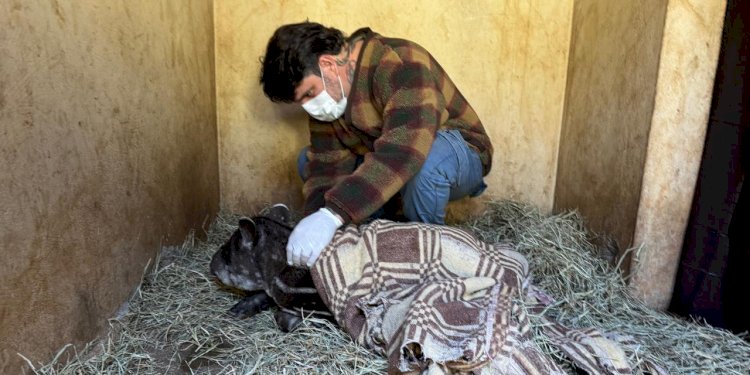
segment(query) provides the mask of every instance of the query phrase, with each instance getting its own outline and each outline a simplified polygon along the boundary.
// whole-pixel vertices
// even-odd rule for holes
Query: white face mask
[[[334,121],[342,116],[347,106],[347,99],[344,93],[343,86],[340,78],[337,73],[342,95],[342,99],[337,102],[328,94],[325,83],[325,80],[322,76],[322,68],[321,70],[321,79],[323,79],[324,90],[318,95],[302,104],[303,109],[309,113],[315,119],[326,122]]]

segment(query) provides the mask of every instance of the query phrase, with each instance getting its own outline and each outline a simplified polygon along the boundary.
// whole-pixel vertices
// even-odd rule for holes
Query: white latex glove
[[[331,241],[336,231],[343,223],[339,217],[326,208],[322,208],[314,213],[309,215],[301,220],[295,227],[290,235],[288,243],[286,248],[287,252],[287,263],[290,265],[311,267],[320,255],[322,251]]]

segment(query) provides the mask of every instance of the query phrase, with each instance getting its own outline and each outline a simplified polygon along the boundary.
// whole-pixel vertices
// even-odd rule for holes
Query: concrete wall
[[[82,344],[94,338],[139,282],[148,259],[153,257],[161,245],[181,243],[191,228],[199,228],[216,213],[219,202],[215,118],[212,9],[210,0],[69,1],[5,0],[0,2],[0,193],[0,374],[19,374],[22,354],[34,361],[50,361],[54,351],[68,343]]]
[[[652,115],[662,36],[667,0],[576,0],[574,9],[565,111],[562,128],[554,209],[578,208],[591,229],[612,234],[623,250],[632,244]]]
[[[373,6],[363,1],[262,1],[225,0],[215,2],[217,66],[217,97],[222,204],[235,211],[247,212],[264,203],[282,201],[295,206],[301,203],[301,182],[296,172],[295,161],[299,151],[308,141],[306,115],[299,106],[274,104],[264,97],[258,83],[259,63],[269,37],[278,25],[309,20],[336,27],[348,34],[365,25],[384,35],[411,39],[421,44],[433,53],[477,111],[489,133],[496,150],[493,169],[488,177],[487,197],[502,197],[529,201],[548,211],[552,206],[564,93],[573,0],[557,1],[535,0],[480,1],[384,0]]]
[[[625,269],[632,272],[632,292],[654,308],[665,309],[670,299],[702,151],[719,48],[725,1],[664,0],[658,1],[577,0],[572,21],[571,50],[555,197],[555,209],[576,208],[582,212],[589,228],[613,235],[623,252],[628,247],[644,247],[637,253],[635,264],[630,268],[630,257],[626,258]]]
[[[654,108],[643,176],[643,185],[637,213],[634,243],[647,249],[636,255],[631,286],[635,295],[654,308],[666,309],[670,302],[678,266],[703,150],[720,47],[726,1],[670,0],[666,14]]]

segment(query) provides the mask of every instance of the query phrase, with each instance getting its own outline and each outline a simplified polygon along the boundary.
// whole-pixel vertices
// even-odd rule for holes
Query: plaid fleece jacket
[[[470,147],[479,153],[485,175],[490,171],[493,148],[478,116],[439,64],[425,49],[413,42],[401,39],[386,38],[365,28],[354,33],[351,38],[364,38],[344,116],[332,122],[322,122],[310,117],[309,125],[311,142],[306,173],[308,177],[303,188],[306,215],[324,206],[341,215],[345,222],[360,222],[386,203],[393,196],[421,169],[438,130],[458,129]],[[362,163],[355,169],[357,156],[364,156]]]

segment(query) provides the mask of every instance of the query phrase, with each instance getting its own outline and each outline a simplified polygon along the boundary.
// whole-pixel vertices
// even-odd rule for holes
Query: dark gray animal
[[[240,318],[250,317],[275,305],[279,307],[275,314],[275,319],[281,331],[290,332],[297,328],[303,321],[303,315],[332,319],[332,315],[322,301],[314,286],[311,276],[307,269],[286,265],[286,246],[292,227],[289,221],[290,213],[285,205],[274,205],[266,215],[240,219],[238,227],[225,244],[214,254],[210,264],[210,271],[223,284],[246,292],[246,296],[230,309],[230,313]]]

